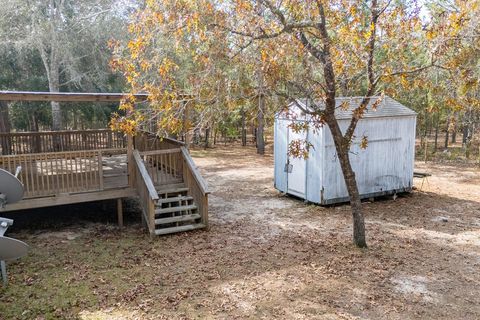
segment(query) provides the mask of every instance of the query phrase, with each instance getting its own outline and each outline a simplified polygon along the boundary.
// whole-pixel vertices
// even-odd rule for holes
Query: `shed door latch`
[[[284,172],[288,173],[292,173],[293,165],[288,162],[287,162],[284,169]]]

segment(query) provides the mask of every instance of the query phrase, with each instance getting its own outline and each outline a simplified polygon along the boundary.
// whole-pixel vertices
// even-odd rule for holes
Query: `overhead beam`
[[[127,93],[83,93],[61,92],[40,92],[18,91],[0,91],[0,101],[43,101],[50,102],[48,101],[65,102],[118,102],[128,95]],[[146,101],[148,98],[148,94],[133,94],[137,101]]]

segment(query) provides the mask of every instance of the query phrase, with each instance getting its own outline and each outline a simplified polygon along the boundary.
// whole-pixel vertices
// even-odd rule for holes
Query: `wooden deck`
[[[11,143],[11,150],[18,150],[19,154],[0,155],[0,167],[14,174],[18,166],[22,168],[19,178],[25,189],[24,200],[7,206],[6,211],[10,211],[84,202],[139,196],[143,208],[144,219],[151,234],[163,234],[206,226],[208,221],[208,206],[206,185],[196,168],[188,152],[180,142],[170,139],[160,139],[154,135],[145,133],[140,134],[133,139],[132,159],[129,163],[128,148],[107,148],[110,144],[104,141],[116,141],[121,143],[122,139],[112,140],[104,139],[92,140],[89,134],[71,132],[71,138],[63,138],[62,150],[70,148],[75,149],[83,145],[88,150],[76,150],[55,152],[27,153],[22,152],[36,149],[29,148],[34,140],[26,133],[21,134],[29,139],[14,139],[3,134]],[[53,141],[57,139],[54,133],[50,133],[38,135],[40,140]],[[116,135],[106,130],[90,133],[104,137]],[[66,132],[59,132],[59,136],[66,137]],[[84,141],[77,137],[84,137],[90,141]],[[189,223],[188,219],[197,221],[193,224]],[[95,146],[101,149],[88,149]],[[168,227],[158,228],[162,224]],[[49,145],[41,143],[41,147]],[[12,134],[14,138],[19,134]]]
[[[142,207],[143,219],[151,235],[159,235],[208,227],[208,190],[205,183],[183,143],[169,138],[160,138],[154,134],[141,131],[134,137],[105,129],[97,130],[0,133],[0,167],[14,174],[18,166],[22,168],[19,178],[25,189],[24,199],[17,203],[7,205],[6,211],[10,211],[111,199],[117,199],[119,224],[122,224],[122,206],[121,199],[127,197],[138,197]],[[0,100],[51,101],[118,101],[124,94],[89,94],[0,92]],[[138,99],[144,100],[147,96],[139,95]]]
[[[49,205],[49,198],[54,203],[59,203],[57,197],[76,194],[108,191],[112,198],[116,198],[114,190],[118,190],[121,195],[133,193],[129,190],[128,177],[128,170],[126,149],[107,149],[103,150],[65,152],[31,154],[0,156],[0,167],[14,174],[19,165],[22,169],[19,178],[25,189],[24,199],[16,204],[9,205],[6,210],[17,210],[21,208],[32,208]],[[44,201],[35,201],[42,197]],[[73,203],[78,201],[72,198]]]

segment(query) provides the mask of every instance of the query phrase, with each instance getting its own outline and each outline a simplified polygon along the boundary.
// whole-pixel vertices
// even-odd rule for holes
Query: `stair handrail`
[[[207,186],[206,182],[195,165],[193,160],[189,152],[185,147],[181,147],[182,156],[183,160],[183,166],[184,174],[183,178],[186,185],[189,189],[189,194],[193,197],[194,201],[198,208],[198,211],[201,217],[201,222],[208,228],[208,195],[210,192]]]
[[[134,183],[141,202],[144,220],[146,224],[151,235],[154,235],[155,231],[155,204],[159,199],[159,197],[151,178],[147,170],[138,150],[134,149],[132,153],[133,160],[135,164],[133,172],[134,174]]]
[[[206,182],[204,178],[203,178],[195,165],[193,160],[190,154],[187,149],[183,146],[182,145],[181,149],[185,162],[190,170],[198,185],[203,194],[205,195],[210,193]]]
[[[158,200],[159,198],[158,194],[154,186],[150,176],[147,170],[138,150],[134,148],[133,152],[133,156],[137,166],[141,175],[141,177],[146,186],[149,193],[150,198],[153,200]]]

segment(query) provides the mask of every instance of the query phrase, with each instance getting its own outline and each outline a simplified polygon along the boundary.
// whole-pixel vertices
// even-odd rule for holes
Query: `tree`
[[[115,35],[121,34],[126,16],[130,6],[122,10],[115,9],[119,1],[113,0],[96,1],[92,0],[79,1],[65,0],[38,0],[30,1],[24,0],[18,1],[8,0],[2,3],[3,14],[0,18],[0,39],[2,43],[17,48],[18,55],[17,60],[24,52],[30,52],[32,47],[36,52],[40,60],[46,80],[45,88],[52,92],[86,89],[95,90],[101,88],[108,88],[111,83],[111,75],[108,68],[109,53],[106,42]],[[64,128],[62,113],[58,102],[51,102],[52,130],[59,130]],[[23,90],[30,88],[24,86]]]
[[[480,24],[477,18],[480,13],[478,1],[452,1],[436,0],[426,2],[427,19],[423,22],[424,37],[428,40],[423,55],[435,57],[435,64],[438,68],[431,68],[413,77],[406,77],[401,86],[391,86],[386,88],[402,101],[409,102],[414,106],[426,105],[427,109],[418,109],[420,121],[417,128],[422,131],[422,136],[426,135],[430,128],[435,127],[435,150],[438,144],[438,134],[440,126],[445,133],[444,148],[448,147],[450,133],[454,136],[456,127],[462,126],[465,134],[464,144],[466,154],[468,154],[467,148],[469,144],[467,140],[471,139],[476,116],[480,112],[478,58],[480,54]]]
[[[260,49],[251,47],[243,51],[241,56],[231,45],[228,31],[210,27],[216,22],[226,20],[225,13],[218,11],[215,4],[210,1],[148,1],[144,7],[135,14],[129,26],[130,38],[127,42],[117,41],[112,43],[115,53],[111,64],[114,69],[122,73],[130,86],[132,92],[150,92],[150,103],[148,108],[138,107],[134,110],[130,99],[121,106],[121,113],[111,122],[114,128],[131,128],[132,123],[141,126],[154,122],[158,135],[176,135],[195,130],[211,128],[214,134],[219,131],[219,126],[226,130],[225,124],[230,123],[230,113],[244,110],[246,122],[255,119],[258,127],[259,154],[263,152],[263,119],[268,119],[273,112],[270,88],[262,83],[264,79],[258,71],[269,67],[262,62]],[[188,112],[188,122],[184,117]]]
[[[260,42],[264,49],[274,53],[267,57],[267,63],[279,65],[274,70],[281,68],[291,71],[292,60],[296,72],[289,76],[274,74],[269,75],[276,86],[278,93],[295,101],[299,97],[306,97],[311,102],[312,110],[304,110],[318,120],[316,125],[326,124],[332,134],[337,154],[350,198],[353,218],[353,236],[355,244],[360,247],[366,247],[364,219],[356,179],[350,163],[349,153],[350,147],[355,137],[355,130],[368,105],[378,105],[379,101],[371,98],[377,93],[380,83],[398,75],[424,68],[425,60],[416,65],[410,61],[408,68],[404,59],[392,58],[406,48],[414,49],[413,45],[418,45],[419,41],[414,32],[420,30],[420,21],[405,4],[379,1],[317,1],[313,2],[291,1],[287,4],[265,0],[260,2],[263,8],[262,14],[252,8],[249,1],[238,1],[232,5],[236,18],[230,25],[217,25],[238,36]],[[343,132],[335,116],[337,91],[340,83],[347,83],[356,81],[362,84],[356,86],[363,97],[354,108],[349,126]],[[293,143],[290,152],[297,154],[304,154],[303,150],[292,150],[303,144]],[[306,128],[297,127],[293,130],[305,130]],[[304,143],[304,148],[308,150],[308,143]],[[395,46],[391,45],[394,39]]]
[[[128,45],[129,52],[113,62],[119,65],[132,86],[132,91],[146,90],[152,94],[152,101],[159,107],[155,113],[175,125],[174,98],[184,92],[202,102],[203,110],[212,110],[208,101],[232,100],[231,74],[235,64],[241,64],[257,78],[253,86],[262,98],[265,91],[291,101],[307,97],[311,108],[304,111],[313,117],[315,126],[327,125],[330,130],[350,198],[353,220],[353,240],[358,247],[366,247],[365,224],[356,178],[350,163],[350,146],[355,142],[367,147],[368,136],[357,137],[356,128],[368,107],[379,108],[382,94],[399,83],[408,89],[410,79],[434,66],[438,66],[438,55],[445,51],[445,40],[454,34],[455,26],[447,28],[440,33],[425,29],[419,14],[421,8],[413,1],[372,0],[368,1],[337,0],[300,1],[243,0],[219,1],[209,0],[195,1],[151,0],[138,14],[138,19],[132,22],[133,38]],[[352,118],[347,128],[341,128],[335,116],[337,108],[352,109]],[[293,141],[289,152],[298,156],[308,155],[309,143]],[[336,98],[340,95],[360,95],[355,104],[344,103],[337,105]],[[306,125],[291,123],[292,130],[307,130]],[[458,18],[450,17],[457,24],[464,24]],[[148,80],[144,69],[158,71],[148,74]],[[220,82],[223,90],[215,90]],[[125,105],[133,112],[133,104]]]

